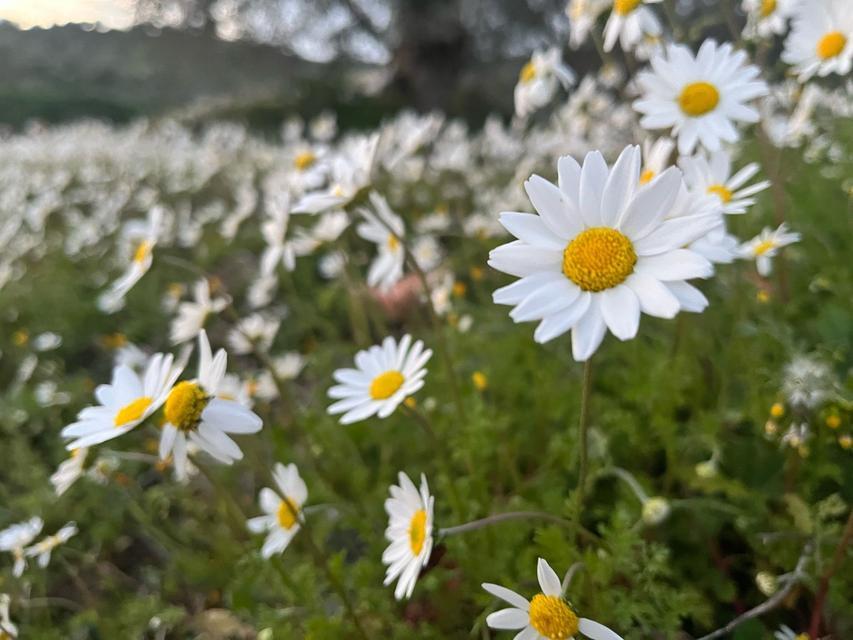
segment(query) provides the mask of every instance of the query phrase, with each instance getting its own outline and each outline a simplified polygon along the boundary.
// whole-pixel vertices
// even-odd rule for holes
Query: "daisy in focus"
[[[575,76],[572,70],[562,62],[561,54],[559,48],[554,47],[544,51],[535,51],[528,62],[521,69],[518,81],[514,90],[514,99],[516,115],[521,118],[525,118],[551,101],[560,85],[566,90],[575,82]]]
[[[187,477],[187,445],[191,442],[220,462],[229,465],[243,457],[242,451],[228,434],[249,434],[258,432],[262,427],[262,421],[257,415],[238,402],[217,397],[226,369],[227,355],[224,349],[219,349],[214,358],[206,333],[203,329],[199,335],[199,366],[197,379],[180,381],[169,392],[164,404],[165,422],[162,427],[159,451],[160,458],[165,461],[172,456],[176,475],[180,479]]]
[[[762,277],[768,277],[772,272],[772,258],[776,256],[779,250],[784,247],[797,242],[801,239],[801,234],[794,232],[789,232],[786,224],[782,223],[776,230],[767,227],[756,237],[742,245],[739,252],[741,257],[747,259],[755,259],[758,272]]]
[[[434,497],[430,495],[426,478],[422,474],[420,489],[416,487],[409,477],[403,472],[399,472],[398,479],[400,485],[391,485],[389,490],[391,495],[385,502],[385,509],[389,517],[389,524],[384,535],[390,544],[383,553],[382,563],[388,565],[384,582],[386,586],[397,580],[394,595],[397,600],[410,597],[413,591],[421,570],[429,561],[433,545]]]
[[[745,35],[757,34],[760,38],[766,38],[776,35],[782,35],[787,31],[788,21],[794,14],[798,4],[804,0],[743,0],[742,8],[747,17],[747,25],[745,31]]]
[[[363,207],[359,208],[358,213],[366,220],[357,226],[356,230],[360,237],[377,245],[378,254],[371,264],[367,276],[367,284],[371,287],[377,287],[382,291],[386,291],[402,278],[405,255],[405,250],[401,241],[405,232],[403,220],[391,210],[385,198],[372,191],[369,197],[373,210]]]
[[[412,344],[412,337],[407,334],[398,342],[392,337],[386,337],[383,343],[358,352],[355,357],[356,368],[337,369],[332,376],[339,384],[329,389],[328,396],[336,401],[328,409],[329,414],[344,414],[340,420],[340,424],[350,424],[376,415],[380,418],[385,418],[392,414],[399,404],[422,388],[427,371],[424,367],[432,355],[432,350],[424,348],[423,342],[419,340]]]
[[[695,156],[682,158],[679,163],[683,171],[686,185],[692,192],[700,194],[711,194],[719,200],[724,214],[742,214],[755,202],[754,195],[768,188],[771,184],[767,179],[748,186],[743,186],[758,173],[760,166],[754,162],[747,165],[732,175],[731,155],[722,149],[707,156],[703,152]]]
[[[660,0],[614,0],[612,10],[604,29],[604,51],[611,51],[618,39],[624,52],[631,51],[647,36],[656,37],[660,36],[662,29],[659,21],[652,10],[645,5],[662,2]]]
[[[114,368],[111,383],[98,386],[95,390],[95,396],[100,404],[83,409],[77,416],[77,421],[63,428],[61,434],[64,438],[74,438],[66,447],[69,451],[102,443],[120,436],[130,431],[152,414],[165,402],[172,385],[181,373],[181,368],[173,366],[173,356],[158,353],[150,358],[142,378],[125,364]]]
[[[265,558],[269,558],[273,555],[282,553],[299,530],[303,519],[302,507],[307,498],[307,488],[299,473],[295,464],[284,465],[277,463],[272,473],[279,492],[265,487],[259,493],[260,506],[266,515],[255,517],[248,520],[247,527],[254,533],[269,532],[260,553]]]
[[[83,475],[86,459],[88,455],[88,448],[73,449],[70,453],[70,457],[62,462],[54,473],[50,476],[50,481],[53,486],[57,496],[61,496]]]
[[[515,636],[516,640],[570,640],[578,633],[592,640],[623,640],[620,636],[604,625],[589,619],[579,617],[564,596],[561,582],[558,576],[545,560],[538,558],[537,575],[541,592],[535,595],[530,601],[512,590],[495,584],[485,583],[482,586],[486,591],[512,606],[492,613],[485,620],[490,628],[500,630],[522,630]]]
[[[518,240],[493,249],[488,260],[491,267],[521,279],[494,292],[494,302],[514,306],[509,316],[516,322],[541,321],[534,333],[534,340],[544,344],[571,329],[573,358],[585,362],[599,347],[608,329],[622,341],[636,336],[641,313],[672,319],[682,308],[682,295],[695,289],[685,280],[709,277],[713,271],[710,261],[684,247],[718,224],[717,215],[680,215],[672,218],[683,183],[680,171],[673,166],[645,185],[640,184],[641,153],[638,147],[626,147],[610,169],[599,151],[588,153],[582,166],[567,155],[558,162],[559,187],[534,174],[524,185],[537,214],[502,212],[500,221]]]
[[[849,73],[853,62],[853,15],[847,0],[810,0],[803,2],[798,6],[792,22],[792,29],[785,42],[782,60],[793,67],[800,81],[804,82],[816,75],[823,77],[833,73],[843,76]]]
[[[203,327],[209,315],[220,312],[228,305],[228,299],[223,297],[211,298],[210,285],[208,279],[204,278],[195,283],[193,291],[194,297],[194,302],[185,301],[178,303],[177,314],[172,323],[170,333],[170,339],[173,344],[179,344],[196,338]]]
[[[14,561],[13,572],[14,577],[20,577],[26,568],[26,548],[42,530],[44,522],[40,517],[34,517],[26,521],[15,524],[0,531],[0,550],[11,553]]]
[[[49,564],[52,552],[55,548],[65,543],[72,537],[78,533],[78,528],[74,522],[69,522],[54,534],[46,537],[26,550],[27,556],[36,557],[39,567],[46,568]]]
[[[741,51],[734,52],[730,43],[719,45],[713,40],[705,40],[695,57],[686,46],[672,44],[651,58],[651,69],[640,72],[636,78],[644,95],[633,103],[634,109],[643,114],[640,124],[647,129],[672,129],[672,136],[677,137],[679,154],[690,155],[698,143],[710,151],[717,151],[723,142],[735,142],[740,138],[734,122],[756,123],[759,119],[758,111],[746,103],[769,93],[766,83],[758,78],[760,71],[758,67],[748,64],[746,54]]]

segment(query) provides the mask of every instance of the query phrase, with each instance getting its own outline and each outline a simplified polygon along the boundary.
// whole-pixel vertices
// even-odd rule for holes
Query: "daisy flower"
[[[681,215],[672,218],[683,184],[680,170],[672,166],[646,185],[640,185],[641,154],[638,147],[626,147],[610,169],[599,151],[588,153],[582,167],[570,156],[559,158],[559,187],[534,174],[524,185],[537,214],[503,212],[499,220],[518,240],[499,247],[490,252],[489,266],[521,279],[494,292],[495,303],[515,306],[509,316],[517,322],[541,320],[533,336],[541,344],[571,330],[574,359],[584,361],[596,351],[608,329],[621,340],[632,339],[637,333],[641,312],[658,317],[673,318],[683,307],[680,297],[689,279],[709,277],[714,269],[706,259],[685,247],[718,223],[716,215]]]
[[[57,496],[61,496],[83,475],[85,462],[88,454],[88,448],[73,449],[70,453],[70,457],[61,463],[55,472],[50,476],[50,481],[53,486]]]
[[[34,516],[30,520],[12,525],[0,532],[0,550],[11,553],[14,560],[13,575],[20,578],[26,567],[26,548],[42,530],[44,524],[42,519]]]
[[[36,557],[39,567],[44,568],[48,566],[51,556],[53,550],[60,545],[65,543],[72,537],[78,533],[78,528],[74,522],[69,522],[56,533],[45,538],[26,550],[27,556]]]
[[[749,186],[744,186],[759,170],[759,163],[750,163],[732,175],[731,156],[726,150],[721,149],[709,155],[702,153],[695,156],[682,158],[679,163],[683,171],[686,185],[693,192],[699,194],[710,194],[718,198],[724,214],[742,214],[756,201],[752,196],[770,187],[770,182],[766,180],[755,183]]]
[[[284,465],[277,463],[274,468],[273,475],[278,491],[264,487],[259,494],[259,502],[266,515],[255,517],[248,520],[247,527],[254,533],[269,532],[260,553],[265,558],[269,558],[273,555],[282,553],[299,530],[303,519],[302,507],[307,498],[307,488],[299,473],[295,464]]]
[[[8,594],[0,594],[0,640],[15,640],[18,636],[18,627],[10,620],[10,609],[11,599]]]
[[[384,582],[386,586],[397,580],[394,594],[396,599],[410,598],[421,570],[429,561],[433,544],[433,525],[434,497],[430,495],[427,480],[422,473],[420,491],[403,471],[398,473],[399,485],[391,485],[389,490],[391,497],[385,500],[385,509],[389,517],[389,524],[384,535],[390,544],[383,553],[382,563],[388,565]]]
[[[240,320],[236,327],[228,333],[228,343],[234,353],[240,355],[252,353],[255,348],[263,352],[268,351],[278,331],[280,324],[278,320],[266,317],[258,312]]]
[[[570,21],[570,45],[574,50],[583,45],[601,13],[605,10],[610,3],[610,0],[569,0],[565,12]]]
[[[640,182],[643,186],[648,183],[671,165],[671,159],[672,153],[675,148],[675,143],[672,139],[665,137],[661,137],[654,140],[648,139],[643,142],[642,151],[643,162],[642,169],[640,176]]]
[[[218,397],[219,386],[225,374],[227,355],[224,349],[219,349],[214,358],[205,330],[199,333],[199,366],[197,379],[180,381],[171,389],[164,403],[164,421],[159,448],[160,459],[166,460],[173,455],[176,477],[186,478],[187,446],[190,441],[219,461],[229,465],[243,457],[241,450],[228,434],[248,434],[258,432],[262,427],[262,421],[258,416],[238,402]]]
[[[673,135],[677,137],[680,155],[690,155],[698,142],[710,151],[719,150],[722,141],[735,143],[739,136],[734,121],[753,123],[759,120],[759,111],[746,104],[751,100],[766,95],[768,91],[766,83],[758,78],[759,68],[746,63],[747,57],[743,51],[734,52],[730,43],[719,45],[713,40],[705,40],[695,57],[686,46],[671,44],[651,58],[651,70],[640,72],[636,78],[644,95],[633,103],[634,109],[643,114],[640,125],[648,129],[672,128]]]
[[[781,35],[786,32],[788,19],[793,16],[798,5],[803,0],[743,0],[742,7],[748,18],[746,31],[750,36],[754,33],[763,38],[767,38],[773,35]]]
[[[196,338],[203,327],[207,318],[211,314],[220,312],[228,305],[228,299],[224,297],[211,298],[209,281],[204,278],[195,283],[193,291],[194,297],[194,302],[185,301],[178,304],[177,315],[171,324],[170,337],[172,344],[179,344]]]
[[[481,584],[486,591],[512,606],[492,613],[485,619],[491,629],[505,630],[522,630],[515,636],[516,640],[569,640],[579,633],[593,640],[623,640],[620,636],[604,625],[586,618],[580,618],[569,603],[564,597],[561,582],[557,575],[544,559],[538,558],[537,575],[541,592],[535,595],[530,601],[508,588],[489,583]]]
[[[127,224],[123,231],[124,239],[131,244],[130,262],[123,275],[110,286],[98,299],[98,308],[107,313],[113,313],[123,308],[125,296],[150,268],[153,260],[152,255],[153,250],[158,240],[162,223],[163,211],[162,207],[153,207],[150,211],[146,221],[134,221]]]
[[[662,2],[659,0],[614,0],[612,10],[604,29],[604,51],[611,51],[618,39],[624,51],[630,51],[647,36],[658,37],[661,33],[661,25],[654,12],[645,5]]]
[[[782,223],[775,231],[766,226],[759,235],[742,245],[740,249],[740,257],[747,259],[755,259],[758,272],[763,278],[770,275],[772,271],[772,258],[776,256],[780,248],[798,242],[801,238],[801,234],[794,232],[789,232],[786,224]]]
[[[273,275],[280,264],[288,271],[293,271],[295,267],[295,254],[293,242],[285,240],[290,218],[289,202],[282,202],[276,206],[270,207],[270,215],[261,225],[261,231],[267,246],[261,258],[261,273],[265,275]],[[279,200],[285,200],[284,196],[279,196]]]
[[[102,443],[129,432],[153,413],[164,403],[171,387],[181,372],[181,368],[173,365],[173,356],[159,353],[150,358],[142,378],[128,366],[120,365],[114,368],[111,384],[97,386],[95,396],[100,404],[83,409],[78,415],[78,421],[63,428],[61,436],[74,439],[67,446],[68,451]]]
[[[380,419],[391,415],[400,403],[422,387],[427,371],[424,367],[432,355],[432,350],[424,348],[423,342],[419,340],[412,344],[412,337],[407,334],[398,342],[392,337],[386,337],[381,345],[375,345],[366,350],[359,351],[355,357],[356,368],[337,369],[332,376],[339,384],[329,388],[328,397],[338,400],[327,409],[329,414],[344,414],[340,420],[340,424],[350,424],[377,414]]]
[[[402,278],[405,255],[405,250],[400,240],[405,232],[403,220],[390,209],[385,198],[372,191],[369,196],[373,211],[364,207],[359,208],[358,213],[366,220],[357,226],[357,232],[360,237],[376,244],[379,253],[370,266],[367,277],[367,284],[371,287],[377,287],[384,292]]]
[[[843,76],[850,72],[853,61],[853,14],[847,0],[810,0],[799,5],[793,20],[792,29],[785,42],[782,60],[788,64],[793,65],[800,81],[805,82],[816,74],[821,77],[834,73]]]
[[[560,84],[566,89],[574,83],[575,76],[572,70],[562,62],[561,55],[559,48],[554,47],[544,51],[535,51],[530,59],[522,68],[514,92],[514,99],[516,115],[521,118],[525,118],[550,102]]]

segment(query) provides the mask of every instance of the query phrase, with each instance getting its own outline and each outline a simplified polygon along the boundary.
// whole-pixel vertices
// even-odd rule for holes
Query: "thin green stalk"
[[[591,391],[591,357],[584,362],[581,396],[581,401],[578,434],[578,481],[576,491],[576,520],[579,527],[582,513],[588,470],[588,430],[589,402]]]

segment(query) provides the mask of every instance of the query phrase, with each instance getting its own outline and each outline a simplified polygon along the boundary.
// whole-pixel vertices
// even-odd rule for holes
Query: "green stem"
[[[578,481],[576,491],[576,506],[575,517],[579,527],[583,511],[583,506],[588,470],[588,428],[589,402],[591,391],[591,357],[584,362],[578,436]]]

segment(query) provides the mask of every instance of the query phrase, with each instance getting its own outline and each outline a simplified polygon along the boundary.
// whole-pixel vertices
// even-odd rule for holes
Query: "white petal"
[[[486,621],[487,625],[493,629],[506,630],[512,630],[524,628],[529,622],[529,614],[525,611],[515,608],[509,608],[497,611],[488,615]]]
[[[601,298],[601,309],[604,320],[611,332],[618,338],[623,341],[635,338],[638,329],[640,314],[640,307],[638,298],[631,288],[624,284],[620,284],[616,287],[603,291]]]
[[[537,564],[537,576],[542,593],[547,596],[562,596],[562,586],[559,578],[556,573],[544,559],[539,558]]]
[[[482,583],[482,588],[491,594],[501,599],[519,609],[526,611],[529,609],[529,602],[523,597],[517,593],[505,587],[491,583]]]
[[[597,227],[602,225],[601,212],[601,200],[608,177],[608,168],[602,154],[598,151],[592,151],[587,154],[582,167],[580,185],[580,213],[587,227]]]
[[[573,356],[576,361],[585,361],[596,351],[603,339],[607,328],[600,310],[600,301],[598,295],[593,295],[590,302],[590,306],[585,314],[572,329],[572,346]]]
[[[580,618],[578,628],[580,632],[592,640],[623,640],[620,636],[605,626],[597,622],[584,618]]]

